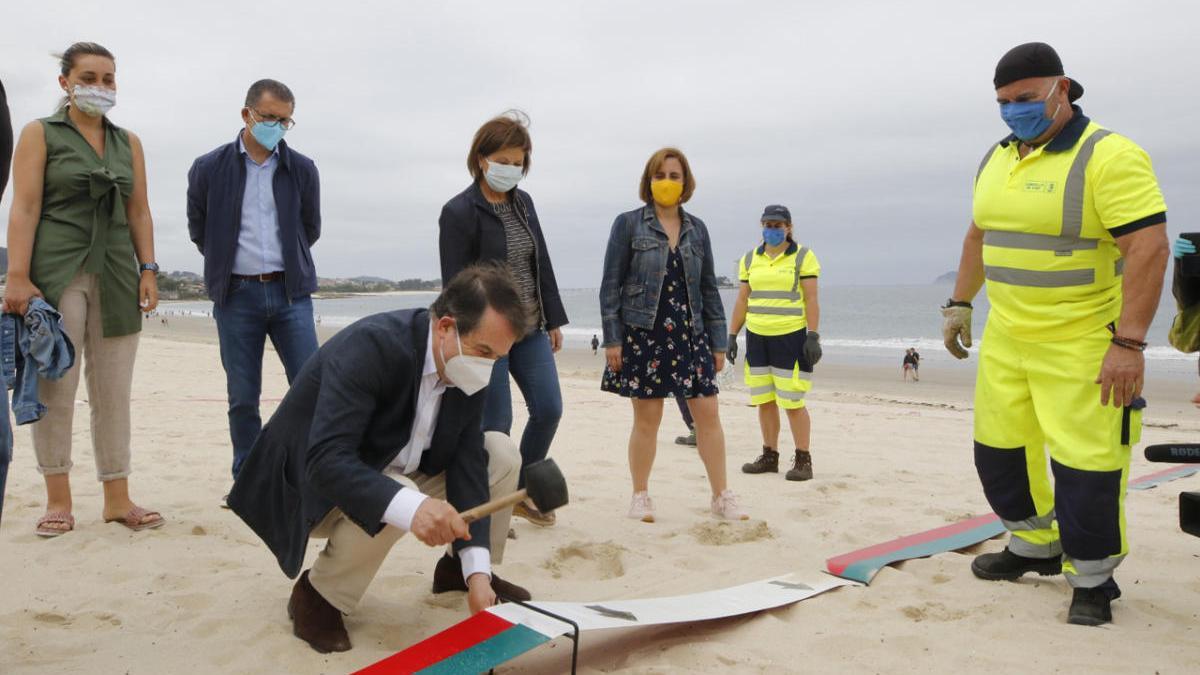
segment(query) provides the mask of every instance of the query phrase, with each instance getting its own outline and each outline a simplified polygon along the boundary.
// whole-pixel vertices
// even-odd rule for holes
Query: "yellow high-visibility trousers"
[[[1124,507],[1131,448],[1141,437],[1141,409],[1101,406],[1097,378],[1113,334],[1105,327],[1077,339],[1053,342],[1028,342],[1008,336],[989,321],[981,344],[975,396],[975,464],[988,502],[1012,535],[1008,547],[1014,553],[1028,557],[1047,558],[1062,556],[1064,573],[1073,587],[1095,587],[1107,581],[1128,551]]]
[[[752,405],[759,406],[772,401],[785,410],[804,408],[806,396],[812,387],[812,367],[803,357],[803,347],[807,333],[806,328],[791,333],[774,336],[763,336],[747,330],[745,357],[745,382],[750,389]]]

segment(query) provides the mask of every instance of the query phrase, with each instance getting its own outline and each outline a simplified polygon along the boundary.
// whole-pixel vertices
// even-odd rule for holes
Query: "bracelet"
[[[947,302],[942,308],[962,307],[969,308],[973,308],[972,304],[967,301],[957,301],[951,298],[947,300]]]
[[[1119,336],[1114,333],[1114,334],[1111,340],[1112,344],[1127,349],[1142,352],[1144,352],[1147,347],[1147,343],[1145,342]]]

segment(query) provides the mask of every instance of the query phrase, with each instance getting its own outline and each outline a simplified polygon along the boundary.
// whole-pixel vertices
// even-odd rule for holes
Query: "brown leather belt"
[[[261,283],[265,283],[284,279],[284,272],[280,271],[268,273],[253,275],[244,275],[232,274],[231,277],[238,280],[245,280],[256,281]]]

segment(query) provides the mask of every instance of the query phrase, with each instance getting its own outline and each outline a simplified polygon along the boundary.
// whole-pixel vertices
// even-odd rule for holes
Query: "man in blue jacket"
[[[260,403],[264,341],[269,336],[284,365],[289,385],[318,347],[310,295],[317,289],[317,278],[310,249],[320,235],[319,176],[313,160],[290,148],[282,137],[294,124],[294,95],[282,82],[263,78],[250,86],[241,115],[244,126],[234,140],[197,159],[188,174],[188,222],[190,237],[205,258],[204,277],[218,329],[222,363],[227,375],[228,413],[233,453],[232,469],[235,480],[261,428]]]

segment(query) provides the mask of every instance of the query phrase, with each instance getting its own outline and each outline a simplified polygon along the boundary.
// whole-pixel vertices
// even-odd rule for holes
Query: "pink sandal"
[[[68,532],[73,531],[75,523],[73,516],[67,512],[55,511],[57,512],[48,512],[37,521],[36,528],[36,534],[44,538],[52,538],[60,536]],[[66,529],[45,527],[48,524],[63,524],[67,525]]]
[[[124,517],[118,518],[106,518],[104,523],[118,522],[132,531],[139,531],[161,527],[165,523],[165,519],[157,511],[150,511],[139,506],[134,506]],[[148,516],[158,516],[157,519],[146,522],[142,521]]]

